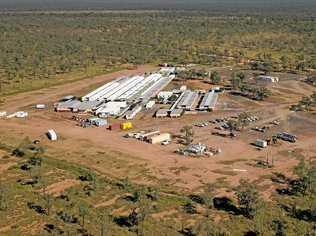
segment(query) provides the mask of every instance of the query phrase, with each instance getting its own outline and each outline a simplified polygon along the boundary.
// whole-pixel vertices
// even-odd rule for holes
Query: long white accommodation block
[[[180,109],[182,108],[188,110],[192,110],[194,105],[197,100],[199,96],[200,95],[196,92],[190,91],[191,90],[186,90],[183,94],[182,98],[181,99],[177,105],[177,108]]]
[[[91,100],[89,101],[97,100],[101,100],[104,96],[105,94],[119,86],[121,83],[127,79],[129,78],[127,77],[121,77],[117,79],[102,86],[95,90],[83,97],[82,96],[82,100]]]
[[[214,92],[216,91],[213,91],[206,93],[203,98],[200,104],[198,109],[201,110],[214,110],[218,99],[218,94]]]
[[[161,75],[158,77],[156,77],[155,82],[149,87],[144,91],[142,93],[140,97],[143,101],[147,101],[151,98],[155,96],[169,84],[175,77],[174,75],[169,75],[168,77],[164,77]]]

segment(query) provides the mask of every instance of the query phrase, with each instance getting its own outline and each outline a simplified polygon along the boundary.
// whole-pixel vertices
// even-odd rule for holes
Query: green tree
[[[239,205],[241,209],[247,217],[252,218],[253,218],[256,212],[258,206],[259,200],[259,194],[257,190],[254,185],[247,180],[243,179],[241,179],[239,185],[236,190],[235,194],[238,200]]]
[[[81,217],[82,221],[81,225],[84,230],[85,228],[85,219],[88,213],[88,205],[87,207],[86,203],[82,202],[83,203],[80,203],[78,208],[79,212],[79,216]]]
[[[207,183],[209,184],[206,184],[204,192],[204,198],[203,196],[206,206],[206,216],[209,217],[210,217],[210,209],[214,208],[213,207],[213,201],[216,188],[215,184],[211,183]]]
[[[283,221],[279,219],[276,219],[272,221],[274,230],[275,232],[275,236],[286,236],[286,223]]]
[[[311,161],[307,162],[302,157],[301,159],[297,166],[295,167],[293,172],[299,177],[299,181],[298,182],[294,187],[294,191],[300,193],[304,195],[308,193],[313,194],[316,192],[316,167],[315,163]]]
[[[151,206],[146,196],[144,191],[142,190],[140,193],[139,199],[137,203],[137,214],[136,219],[137,217],[137,235],[140,236],[144,236],[144,225],[145,221],[151,210]]]
[[[213,71],[212,73],[211,71],[210,78],[211,83],[216,84],[220,83],[221,79],[221,78],[218,72],[217,71]]]
[[[185,137],[185,141],[187,146],[188,145],[192,143],[193,142],[193,138],[194,134],[193,127],[191,126],[184,126],[180,131],[182,133],[184,133]]]
[[[110,214],[108,211],[109,210],[105,210],[101,212],[98,216],[98,220],[100,227],[100,236],[104,236],[108,235],[110,223],[111,219]]]
[[[7,199],[6,190],[3,184],[0,181],[0,211],[3,211],[7,209]]]
[[[242,80],[240,79],[241,78],[235,75],[237,74],[233,73],[231,77],[231,84],[234,90],[239,90],[241,88],[242,84]]]
[[[239,78],[241,81],[242,82],[244,82],[244,80],[246,77],[244,73],[242,72],[238,72],[238,74],[237,72],[235,76]]]

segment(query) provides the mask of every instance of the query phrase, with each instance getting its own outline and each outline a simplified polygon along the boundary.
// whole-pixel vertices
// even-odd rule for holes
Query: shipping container
[[[120,126],[122,130],[126,130],[134,128],[133,127],[133,126],[131,122],[125,122],[120,125]]]

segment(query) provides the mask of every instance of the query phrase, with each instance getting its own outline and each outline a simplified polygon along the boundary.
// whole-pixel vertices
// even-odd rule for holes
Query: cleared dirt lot
[[[264,102],[259,102],[227,94],[221,94],[219,100],[218,111],[194,115],[186,115],[179,119],[157,119],[151,117],[158,106],[153,110],[140,115],[133,122],[136,130],[157,129],[179,135],[179,130],[185,125],[191,125],[196,122],[234,115],[245,110],[261,118],[257,123],[252,124],[243,131],[234,139],[218,137],[211,135],[215,125],[202,128],[194,127],[195,135],[194,142],[201,142],[213,147],[219,147],[223,152],[215,157],[197,159],[180,156],[173,152],[181,146],[175,142],[168,146],[154,145],[131,139],[126,139],[122,137],[126,132],[118,131],[109,131],[104,128],[90,128],[84,129],[77,126],[75,122],[71,120],[72,113],[54,113],[51,105],[63,95],[71,94],[80,96],[96,85],[123,75],[142,73],[154,69],[149,66],[142,66],[135,70],[128,70],[73,83],[18,95],[6,98],[5,104],[1,109],[11,112],[23,109],[29,112],[29,117],[25,119],[0,120],[0,140],[19,142],[23,137],[28,136],[33,140],[38,139],[48,148],[48,153],[56,158],[82,164],[96,170],[102,174],[117,177],[128,177],[139,183],[172,185],[177,187],[189,189],[197,189],[206,183],[220,179],[231,186],[237,185],[240,178],[249,178],[263,187],[267,184],[267,177],[274,172],[290,173],[292,168],[298,161],[298,154],[306,156],[316,156],[315,136],[316,130],[316,122],[315,115],[308,116],[300,113],[293,113],[289,111],[289,105],[296,103],[304,95],[312,93],[313,88],[299,81],[298,77],[289,79],[287,75],[280,75],[281,83],[269,86],[274,95]],[[284,142],[280,145],[261,151],[249,144],[258,138],[264,138],[278,131],[292,132],[299,136],[299,141],[294,144]],[[282,124],[274,127],[265,134],[250,130],[251,127],[263,125],[278,118]],[[256,159],[264,160],[268,157],[274,160],[274,167],[269,169],[259,168],[254,165]],[[51,128],[55,129],[60,138],[57,142],[49,142],[45,136],[46,131]],[[45,103],[50,105],[48,109],[40,111],[31,108],[35,103]],[[209,89],[210,85],[201,81],[188,82],[201,89]],[[116,123],[122,122],[115,119]]]

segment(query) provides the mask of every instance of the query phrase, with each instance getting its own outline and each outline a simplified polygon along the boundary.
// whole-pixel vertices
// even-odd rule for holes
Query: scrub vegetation
[[[280,17],[272,14],[247,15],[237,14],[233,16],[218,15],[212,12],[182,11],[147,11],[69,12],[4,12],[0,14],[0,94],[5,94],[33,89],[67,81],[104,73],[116,67],[126,64],[157,64],[161,62],[166,62],[179,64],[190,63],[209,65],[213,66],[240,63],[252,68],[267,71],[300,71],[306,73],[316,68],[315,52],[316,26],[315,19],[310,15],[299,14],[294,16],[284,14]]]
[[[315,160],[306,161],[302,158],[294,169],[291,177],[278,172],[272,176],[268,176],[275,184],[276,188],[269,202],[263,198],[255,184],[246,179],[241,179],[239,185],[235,187],[228,185],[223,186],[218,182],[206,184],[203,188],[196,192],[172,189],[157,182],[149,186],[132,183],[128,178],[119,179],[101,175],[94,170],[79,165],[56,159],[48,154],[47,149],[37,144],[33,144],[27,137],[16,147],[1,143],[1,150],[4,154],[0,160],[2,167],[6,163],[13,163],[10,167],[2,171],[0,189],[0,232],[6,232],[6,235],[138,235],[278,235],[313,235],[315,231],[316,198],[315,198],[316,180],[315,176],[316,170]],[[224,189],[231,194],[219,194]],[[15,221],[10,220],[15,217]]]

